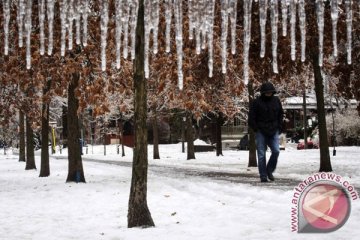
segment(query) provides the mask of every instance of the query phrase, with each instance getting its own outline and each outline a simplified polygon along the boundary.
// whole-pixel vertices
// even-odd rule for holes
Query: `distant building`
[[[302,127],[304,119],[303,106],[303,96],[292,96],[286,98],[283,102],[283,108],[285,112],[285,129],[288,131],[294,131],[294,129],[300,126]],[[338,109],[351,108],[356,110],[358,102],[354,99],[348,100],[336,98],[330,98],[330,96],[325,96],[325,105],[324,103],[325,108],[328,112],[335,111]],[[306,93],[306,118],[308,123],[310,126],[312,121],[317,121],[317,105],[315,93]]]

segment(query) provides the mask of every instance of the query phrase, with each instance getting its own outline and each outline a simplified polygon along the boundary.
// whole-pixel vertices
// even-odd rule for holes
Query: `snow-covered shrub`
[[[354,145],[360,145],[360,118],[356,110],[351,109],[349,110],[338,110],[334,113],[335,127],[335,134],[336,144],[345,146]],[[332,114],[328,114],[326,118],[328,134],[330,139],[333,135],[333,121]],[[329,142],[332,144],[332,141]]]

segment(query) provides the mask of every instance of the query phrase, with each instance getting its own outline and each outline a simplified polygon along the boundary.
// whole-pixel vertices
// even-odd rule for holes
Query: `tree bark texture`
[[[67,135],[68,130],[68,126],[67,122],[68,114],[67,115],[68,110],[67,106],[63,106],[62,109],[62,139],[65,140],[62,144],[63,144],[63,148],[67,147],[67,143],[68,133]]]
[[[182,153],[185,153],[185,140],[186,138],[185,133],[186,117],[186,112],[185,115],[180,117],[181,118],[180,122],[181,120],[181,137]]]
[[[26,161],[25,150],[25,126],[24,113],[21,111],[19,111],[19,146],[19,161],[24,162]]]
[[[224,123],[222,113],[218,113],[215,117],[216,125],[216,156],[223,156],[222,149],[222,136],[221,127],[223,124]]]
[[[257,167],[256,149],[255,132],[249,126],[248,130],[249,142],[248,141],[249,147],[249,156],[248,167]],[[254,99],[254,92],[253,85],[253,81],[249,81],[248,87],[249,99],[249,109],[251,104]]]
[[[49,154],[48,141],[49,143],[49,118],[48,120],[49,112],[49,107],[47,103],[43,103],[42,110],[42,115],[41,119],[42,123],[41,136],[42,141],[41,144],[41,162],[40,173],[39,177],[46,177],[50,175]]]
[[[42,111],[41,122],[42,120],[41,131],[42,146],[41,149],[41,162],[40,173],[39,177],[48,177],[50,174],[49,153],[49,149],[48,145],[49,139],[49,103],[43,101],[42,106]],[[51,82],[49,80],[46,87],[44,87],[43,92],[44,95],[49,91]]]
[[[154,115],[152,123],[153,133],[153,159],[160,159],[159,148],[159,135],[158,131],[157,116],[157,112],[155,107],[154,111]]]
[[[318,54],[314,54],[312,57],[313,68],[314,72],[315,84],[315,88],[317,104],[317,109],[319,134],[320,156],[320,167],[319,172],[328,172],[332,171],[331,161],[330,160],[329,147],[327,131],[326,122],[325,110],[324,103],[324,91],[323,80],[320,67],[318,63]]]
[[[303,119],[304,135],[304,149],[307,149],[308,148],[307,137],[307,115],[306,98],[306,90],[304,87],[303,98]]]
[[[147,128],[146,124],[147,116],[147,83],[144,74],[144,27],[144,0],[139,0],[138,16],[136,30],[135,57],[133,67],[134,89],[134,115],[135,141],[133,158],[131,186],[130,193],[128,211],[128,228],[137,227],[148,227],[155,226],[147,204],[147,177],[148,165],[147,142]]]
[[[68,157],[68,174],[66,182],[86,182],[85,179],[82,162],[81,153],[79,119],[77,113],[79,102],[75,95],[75,91],[78,86],[80,77],[79,73],[74,73],[68,87],[68,98],[67,121],[67,135]]]
[[[34,148],[34,138],[33,129],[32,129],[30,120],[26,116],[26,165],[25,170],[29,170],[36,169],[35,159]]]
[[[186,121],[186,131],[187,149],[187,160],[194,159],[195,159],[194,139],[194,133],[192,121],[192,115],[189,111],[187,114]]]
[[[118,121],[119,127],[119,144],[121,144],[121,156],[124,157],[125,155],[125,151],[123,137],[123,123],[122,121]]]
[[[121,124],[120,132],[121,140],[121,150],[122,154],[121,154],[123,158],[125,155],[125,147],[123,137],[124,137],[123,133],[124,131],[123,126],[123,122],[119,123]]]

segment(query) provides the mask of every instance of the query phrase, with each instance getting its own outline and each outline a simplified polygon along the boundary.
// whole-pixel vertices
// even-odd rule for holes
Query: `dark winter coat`
[[[270,97],[265,96],[264,93],[267,91],[261,91],[262,95],[253,101],[250,107],[248,121],[249,126],[255,131],[261,131],[265,135],[270,136],[274,135],[277,131],[282,132],[283,124],[283,111],[281,103],[278,97],[273,95]]]

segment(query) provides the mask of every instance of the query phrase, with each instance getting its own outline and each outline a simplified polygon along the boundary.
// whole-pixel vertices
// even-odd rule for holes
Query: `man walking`
[[[280,152],[279,143],[279,135],[282,131],[283,119],[283,111],[281,103],[278,97],[273,95],[277,92],[276,91],[272,83],[266,82],[261,85],[260,90],[261,95],[253,101],[250,107],[248,121],[248,125],[256,132],[256,142],[258,161],[258,166],[261,182],[268,182],[268,179],[274,181],[273,173],[276,169],[278,157]],[[267,145],[271,150],[271,157],[266,165],[266,153]]]

